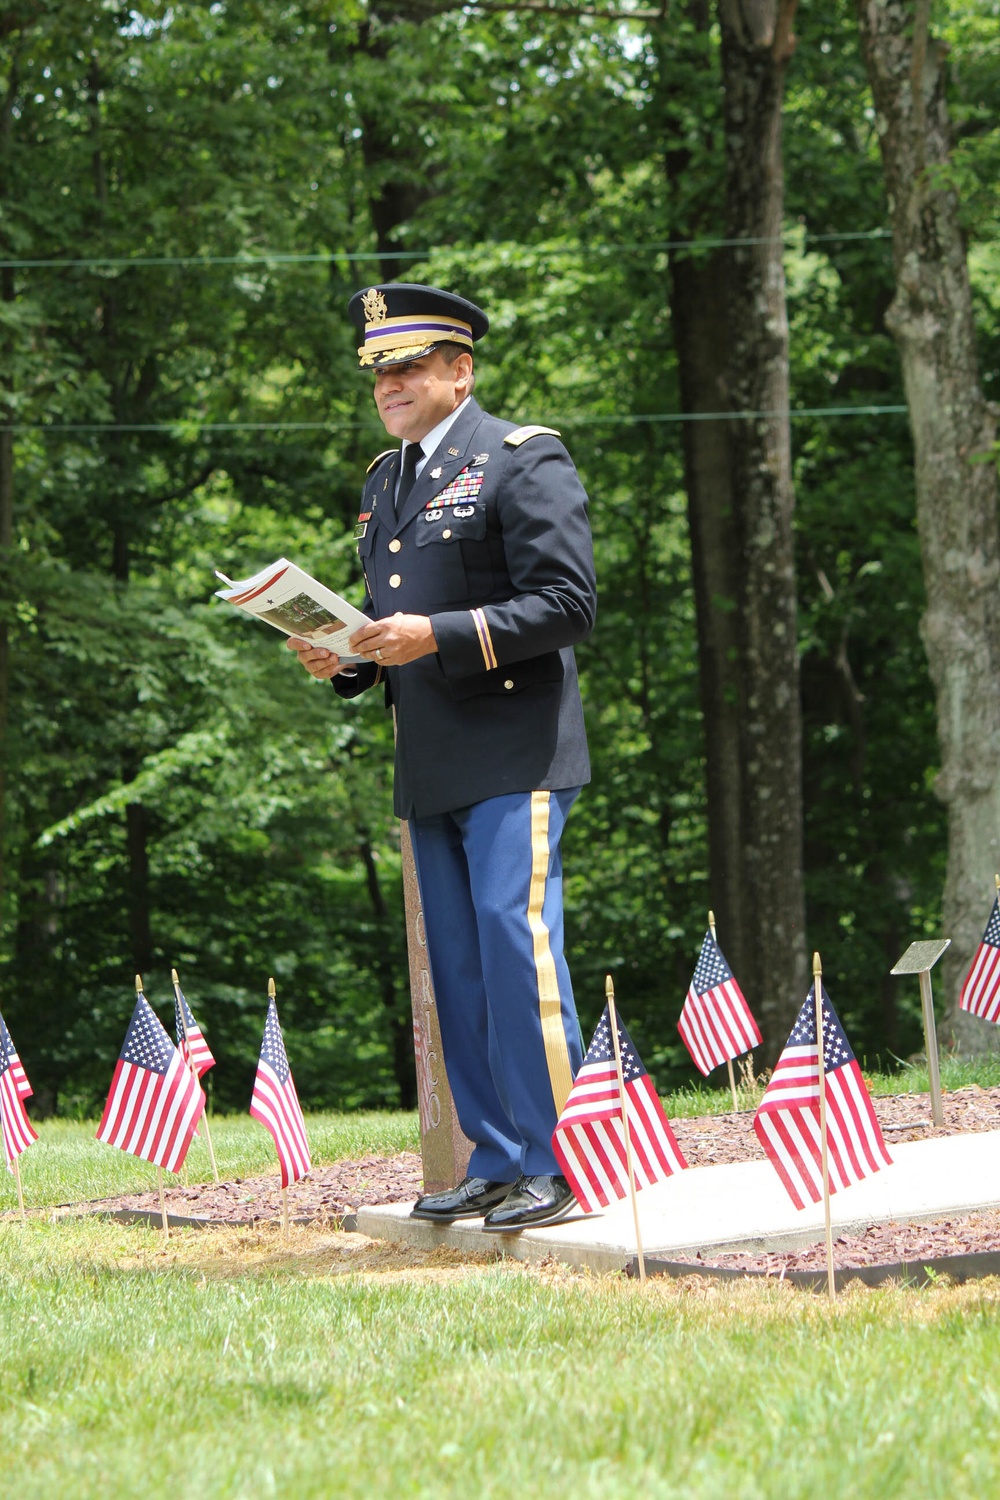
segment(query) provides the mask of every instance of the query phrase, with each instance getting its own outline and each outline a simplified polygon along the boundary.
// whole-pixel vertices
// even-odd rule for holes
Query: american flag
[[[823,1195],[817,1040],[814,991],[810,990],[771,1078],[754,1119],[754,1129],[796,1208],[805,1208],[806,1198],[818,1203]],[[824,988],[822,992],[823,1055],[826,1089],[829,1189],[831,1194],[891,1164],[860,1068]]]
[[[552,1141],[554,1152],[583,1211],[592,1212],[629,1193],[626,1146],[609,1008],[607,1004],[554,1131]],[[617,1024],[636,1189],[648,1186],[687,1166],[650,1079],[620,1019]]]
[[[13,1170],[13,1161],[38,1137],[27,1117],[22,1100],[33,1093],[2,1017],[0,1015],[0,1130],[2,1134],[5,1159],[9,1169]]]
[[[143,994],[139,992],[127,1034],[115,1070],[104,1112],[96,1134],[98,1139],[176,1173],[180,1169],[205,1105],[205,1095]]]
[[[0,1067],[9,1069],[12,1082],[20,1098],[32,1097],[33,1092],[1,1014],[0,1017]]]
[[[199,1078],[215,1064],[215,1060],[180,988],[179,984],[175,984],[175,1028],[178,1048]]]
[[[1000,1018],[1000,896],[995,901],[982,940],[963,985],[959,999],[959,1007],[988,1021],[995,1022]]]
[[[761,1043],[762,1039],[758,1026],[715,938],[709,929],[705,935],[692,981],[680,1015],[678,1030],[696,1065],[704,1075],[720,1064],[737,1057]]]
[[[289,1066],[273,996],[269,1002],[263,1038],[249,1113],[264,1124],[274,1139],[281,1167],[281,1179],[283,1188],[304,1177],[312,1167],[302,1112]]]

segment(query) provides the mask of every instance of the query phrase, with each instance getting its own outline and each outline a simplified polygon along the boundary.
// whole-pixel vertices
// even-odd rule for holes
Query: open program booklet
[[[344,662],[353,663],[366,660],[350,652],[349,638],[360,626],[370,623],[362,612],[283,557],[245,581],[233,581],[216,570],[216,574],[228,587],[216,591],[218,596],[251,615],[263,619],[288,636],[296,636],[335,652]]]

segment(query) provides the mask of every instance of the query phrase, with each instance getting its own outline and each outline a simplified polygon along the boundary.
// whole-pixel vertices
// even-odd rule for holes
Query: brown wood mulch
[[[411,1201],[421,1190],[421,1161],[415,1152],[386,1157],[370,1156],[314,1169],[307,1179],[288,1188],[289,1214],[295,1219],[338,1221],[365,1205]],[[837,1267],[866,1266],[1000,1250],[1000,1208],[969,1215],[946,1217],[929,1224],[889,1224],[869,1227],[864,1233],[838,1236],[834,1242]],[[874,1106],[890,1152],[895,1142],[1000,1129],[1000,1087],[986,1089],[970,1085],[943,1095],[944,1125],[933,1128],[928,1094],[910,1094],[876,1097]],[[280,1219],[282,1208],[280,1180],[274,1175],[167,1188],[166,1199],[169,1215],[226,1224]],[[716,1165],[763,1158],[763,1151],[752,1129],[753,1111],[678,1119],[672,1124],[689,1166]],[[823,1269],[825,1248],[822,1242],[793,1252],[732,1252],[689,1258],[696,1264],[781,1275],[790,1271]],[[156,1192],[103,1200],[88,1205],[90,1209],[160,1211]]]

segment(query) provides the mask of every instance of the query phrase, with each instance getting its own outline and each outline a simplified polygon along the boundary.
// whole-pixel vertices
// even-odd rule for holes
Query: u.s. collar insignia
[[[430,477],[435,480],[441,478],[443,469],[439,466],[430,471]]]
[[[370,325],[380,325],[387,320],[388,310],[386,301],[382,293],[376,288],[371,288],[363,294],[362,300],[366,323]]]
[[[448,452],[450,456],[459,456],[460,450],[453,447],[449,447]]]
[[[471,461],[472,466],[478,466],[486,463],[489,459],[489,453],[482,453],[473,457]]]

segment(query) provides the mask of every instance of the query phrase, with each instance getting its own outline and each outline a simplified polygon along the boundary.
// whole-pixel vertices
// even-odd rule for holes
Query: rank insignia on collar
[[[441,477],[443,472],[442,468],[439,466],[430,471],[430,477],[433,479],[437,479]]]
[[[482,453],[475,456],[471,461],[473,466],[478,466],[484,464],[489,460],[489,453]]]
[[[459,456],[460,450],[453,447],[449,447],[448,452],[450,456]]]

